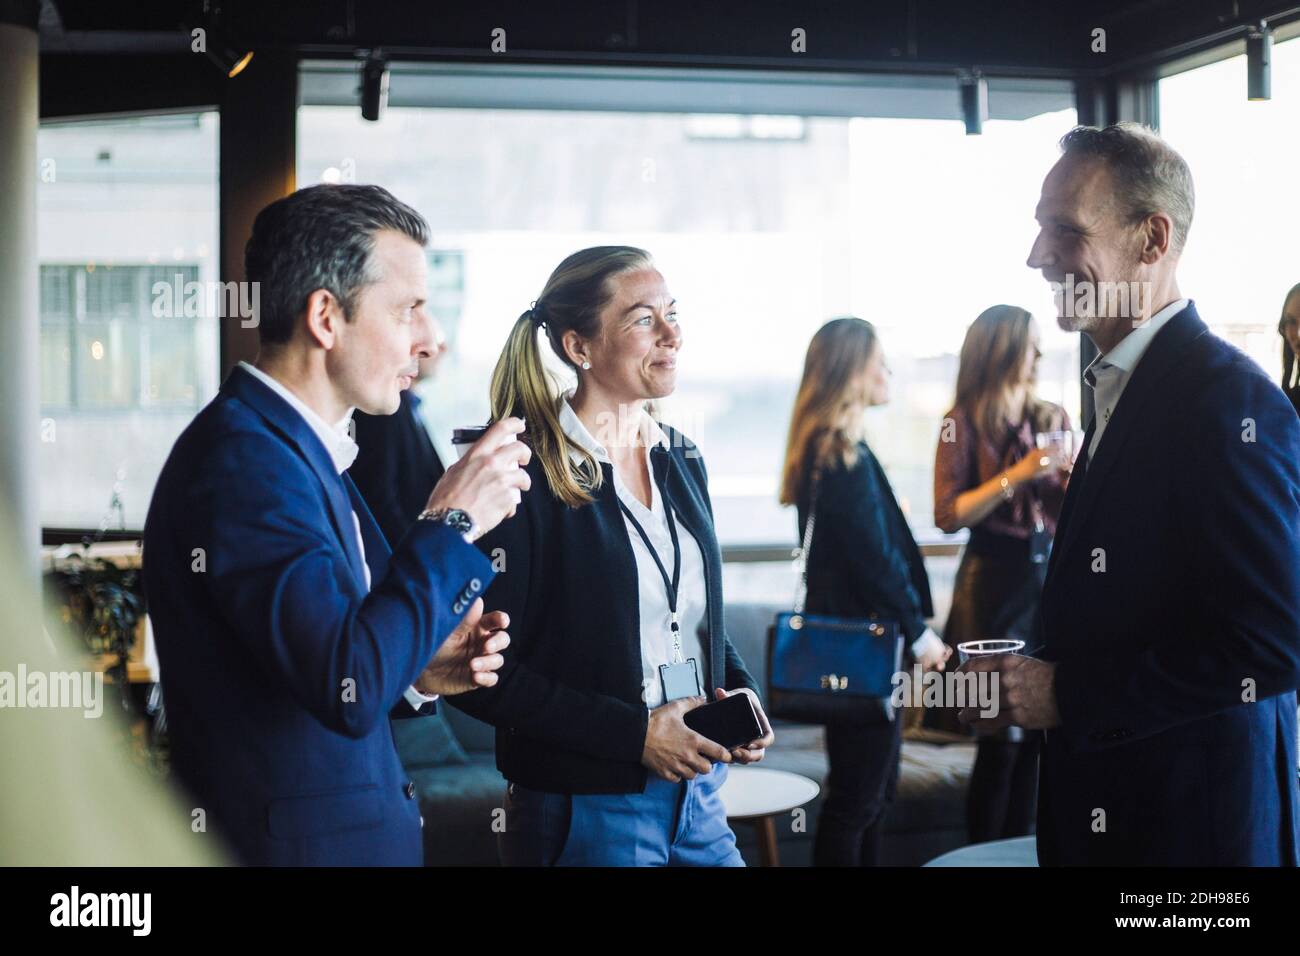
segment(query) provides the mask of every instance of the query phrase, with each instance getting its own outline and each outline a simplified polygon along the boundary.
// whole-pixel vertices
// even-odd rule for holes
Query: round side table
[[[757,767],[738,766],[729,768],[728,777],[719,792],[729,821],[749,823],[755,827],[760,851],[761,864],[766,867],[779,866],[775,821],[776,816],[787,813],[813,800],[820,791],[819,785],[811,779],[795,773]]]

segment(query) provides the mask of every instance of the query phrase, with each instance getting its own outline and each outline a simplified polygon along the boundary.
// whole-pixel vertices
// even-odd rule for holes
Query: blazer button
[[[414,799],[416,794],[416,788],[413,781],[408,781],[405,786],[404,792],[407,799]]]

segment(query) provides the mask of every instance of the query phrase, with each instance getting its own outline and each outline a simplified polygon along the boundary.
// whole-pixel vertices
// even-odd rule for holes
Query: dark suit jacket
[[[1055,688],[1062,725],[1046,732],[1039,786],[1038,854],[1042,864],[1232,865],[1297,865],[1297,685],[1300,681],[1300,421],[1279,388],[1246,355],[1211,333],[1190,305],[1161,328],[1135,369],[1101,440],[1095,462],[1086,459],[1090,429],[1068,490],[1048,570],[1042,604],[1043,657],[1057,662]]]
[[[402,392],[400,408],[390,416],[376,416],[354,411],[355,437],[359,447],[357,458],[348,472],[368,504],[387,540],[395,545],[414,524],[426,505],[431,491],[445,472],[416,408],[418,401],[409,389]]]
[[[469,601],[494,577],[488,561],[449,527],[421,521],[393,554],[351,481],[338,474],[326,449],[297,411],[250,374],[237,368],[176,442],[158,480],[146,523],[143,574],[166,695],[174,768],[210,827],[229,840],[240,859],[249,864],[418,865],[422,862],[419,810],[395,749],[388,715],[462,616]],[[373,585],[367,593],[352,514],[359,520]]]
[[[613,482],[612,465],[602,464],[603,482],[592,503],[574,509],[551,494],[539,457],[534,456],[527,467],[533,483],[516,514],[479,540],[479,547],[504,565],[485,598],[485,608],[509,613],[511,642],[497,685],[447,699],[456,707],[495,726],[497,766],[507,779],[527,788],[567,794],[643,792],[647,771],[641,762],[649,715],[643,696],[637,564]],[[656,445],[649,451],[655,480],[678,521],[698,542],[703,558],[707,600],[706,632],[701,640],[709,661],[700,663],[710,697],[714,687],[759,689],[726,633],[723,617],[721,554],[714,531],[704,463],[695,446],[670,427],[663,427],[672,449]]]
[[[923,558],[881,466],[865,441],[858,444],[858,461],[849,469],[838,462],[823,473],[817,493],[817,516],[808,562],[808,590],[805,609],[810,613],[859,618],[877,617],[899,623],[900,631],[906,637],[905,651],[910,657],[910,646],[926,628],[925,619],[933,614],[931,592]],[[800,541],[806,528],[807,502],[799,503]]]

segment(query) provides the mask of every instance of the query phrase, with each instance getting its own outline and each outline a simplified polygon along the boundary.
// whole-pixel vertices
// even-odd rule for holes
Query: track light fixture
[[[959,77],[959,85],[961,97],[961,109],[967,135],[982,135],[982,126],[988,115],[988,99],[987,82],[977,71],[969,74],[962,73]]]
[[[203,52],[228,78],[233,78],[243,71],[254,56],[253,50],[242,49],[231,44],[220,24],[222,18],[220,4],[205,1],[203,20],[204,45]]]
[[[362,81],[360,89],[362,118],[369,121],[378,121],[388,101],[390,75],[387,60],[377,52],[372,52],[366,59],[361,71]]]
[[[1263,20],[1257,27],[1251,29],[1246,38],[1248,93],[1248,101],[1262,101],[1271,99],[1271,70],[1272,32]]]

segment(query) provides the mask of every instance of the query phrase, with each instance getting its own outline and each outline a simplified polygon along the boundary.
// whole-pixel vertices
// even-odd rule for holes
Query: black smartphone
[[[740,693],[692,709],[684,715],[684,723],[693,730],[728,749],[744,745],[763,736],[757,713],[748,694]]]

